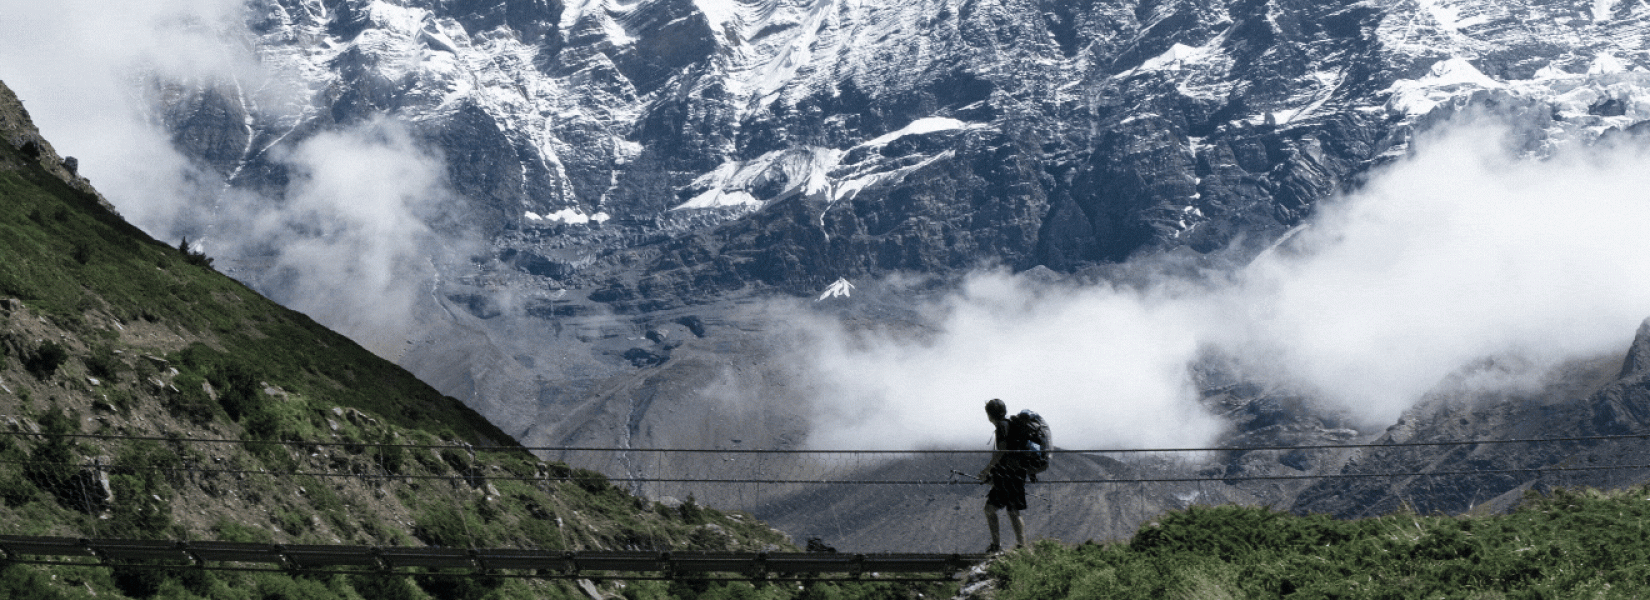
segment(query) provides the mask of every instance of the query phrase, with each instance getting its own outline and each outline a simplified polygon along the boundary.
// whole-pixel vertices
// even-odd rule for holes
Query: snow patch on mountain
[[[865,156],[906,137],[989,129],[989,125],[968,122],[948,117],[928,117],[918,119],[899,129],[882,135],[845,150],[815,147],[806,147],[770,152],[749,161],[728,161],[694,180],[686,189],[697,192],[692,198],[676,206],[672,210],[742,207],[760,207],[771,201],[797,195],[825,199],[830,202],[853,197],[863,190],[881,183],[899,180],[909,173],[952,155],[942,154],[889,170],[881,161],[872,159],[859,164],[842,165],[844,157],[852,154]]]
[[[559,223],[577,225],[586,225],[593,222],[597,224],[607,222],[611,217],[606,212],[598,212],[592,215],[575,208],[569,208],[542,215],[528,210],[524,215],[527,220],[536,223]]]
[[[635,40],[619,21],[622,17],[635,9],[634,2],[615,2],[611,0],[571,0],[564,8],[559,26],[563,32],[598,32],[608,41],[616,46],[624,46],[632,44]]]
[[[774,0],[752,3],[731,2],[727,0],[698,0],[698,6],[715,28],[732,37],[723,39],[727,43],[729,87],[736,97],[755,101],[741,104],[753,109],[774,101],[788,88],[799,94],[818,88],[821,83],[798,75],[814,69],[816,60],[843,52],[843,29],[855,27],[857,21],[852,6],[845,6],[837,0],[822,0],[805,3],[779,2]]]
[[[1213,52],[1207,47],[1194,48],[1180,43],[1175,43],[1167,50],[1161,54],[1145,61],[1136,71],[1180,70],[1188,63],[1196,63],[1206,58]]]
[[[1392,95],[1386,106],[1395,113],[1411,116],[1425,115],[1431,112],[1441,104],[1466,92],[1477,90],[1499,89],[1505,87],[1502,83],[1488,77],[1464,58],[1454,57],[1434,63],[1427,76],[1414,80],[1398,80],[1387,91]]]
[[[696,179],[687,189],[703,190],[686,202],[676,206],[671,210],[681,210],[738,207],[759,207],[772,200],[798,194],[813,196],[828,194],[830,187],[830,172],[840,161],[843,152],[825,148],[804,148],[770,152],[750,161],[730,161]],[[763,197],[757,197],[758,190],[765,192]]]
[[[973,125],[957,119],[944,117],[928,117],[915,120],[903,128],[883,135],[866,142],[863,146],[870,147],[880,147],[904,137],[914,135],[922,135],[936,132],[962,130],[972,128],[984,128],[989,127],[984,125]]]
[[[1603,22],[1611,19],[1614,11],[1619,3],[1619,0],[1594,0],[1592,7],[1592,19],[1596,22]]]

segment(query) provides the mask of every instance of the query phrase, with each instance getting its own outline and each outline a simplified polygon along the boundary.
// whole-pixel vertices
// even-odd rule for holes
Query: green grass
[[[1548,495],[1531,494],[1515,512],[1505,515],[1462,517],[1397,514],[1355,521],[1338,521],[1321,515],[1301,516],[1252,507],[1200,507],[1169,514],[1143,528],[1128,543],[1066,545],[1044,541],[1031,552],[1015,552],[994,564],[990,574],[999,581],[998,600],[1050,600],[1068,598],[1337,598],[1360,599],[1457,598],[1463,599],[1650,598],[1650,487],[1613,492],[1557,490]]]
[[[693,504],[675,510],[631,495],[599,473],[559,463],[541,463],[473,411],[349,340],[210,269],[211,261],[150,237],[36,166],[0,171],[0,302],[0,322],[27,325],[0,331],[0,368],[10,386],[0,397],[0,413],[53,434],[109,433],[110,438],[0,436],[0,528],[6,534],[292,543],[477,546],[567,549],[793,550],[781,535],[752,518]],[[319,600],[585,598],[573,582],[472,576],[466,573],[300,575],[283,573],[141,568],[137,565],[50,566],[0,561],[0,598],[314,599]],[[637,582],[622,588],[609,582],[604,589],[631,598],[901,599],[947,597],[957,585]],[[394,474],[375,484],[295,473],[324,471]],[[178,439],[239,437],[251,444],[189,446]],[[24,163],[9,144],[0,143],[0,164]],[[374,444],[439,444],[441,451]],[[213,506],[235,506],[237,513],[208,515]],[[141,343],[126,334],[133,328],[151,332]],[[120,439],[124,435],[159,436],[166,439]],[[488,477],[471,484],[453,475]],[[98,493],[105,475],[111,495]],[[28,311],[10,310],[14,299]]]
[[[203,378],[223,389],[265,381],[301,395],[325,399],[328,406],[353,407],[402,426],[475,443],[513,444],[510,438],[462,403],[442,395],[402,369],[297,312],[286,309],[171,246],[155,240],[99,205],[95,197],[76,191],[37,167],[0,173],[0,298],[15,298],[87,340],[101,340],[85,354],[89,374],[115,380],[121,377],[108,330],[87,322],[88,312],[105,313],[120,321],[159,323],[205,340],[167,358],[191,376]],[[23,359],[38,378],[50,378],[67,358],[64,348],[50,342],[29,346]],[[179,409],[206,420],[223,417],[194,398],[182,398]],[[245,393],[222,408],[232,420],[255,410]],[[0,154],[17,152],[0,143]]]

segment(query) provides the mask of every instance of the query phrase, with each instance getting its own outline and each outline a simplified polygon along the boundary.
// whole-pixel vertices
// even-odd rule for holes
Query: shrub
[[[115,585],[123,594],[136,598],[150,598],[156,595],[167,578],[166,571],[145,566],[116,566],[111,570]]]
[[[76,477],[79,470],[76,463],[79,446],[73,439],[65,435],[78,432],[78,418],[55,407],[40,417],[41,432],[46,434],[29,455],[29,462],[24,465],[24,476],[35,485],[56,497],[59,503],[65,506],[77,506],[83,504],[84,495],[77,484]]]
[[[690,495],[678,506],[678,513],[684,523],[691,525],[699,525],[706,522],[706,517],[704,509],[696,503],[694,496]]]
[[[272,533],[267,530],[232,521],[221,521],[213,526],[213,531],[217,534],[218,540],[247,543],[272,543],[274,539]]]
[[[578,486],[588,492],[595,494],[604,492],[612,488],[606,476],[600,472],[579,468],[571,470],[570,477]]]
[[[271,517],[272,523],[288,534],[295,537],[303,535],[309,528],[310,520],[304,517],[305,512],[286,507],[280,507]]]
[[[19,473],[9,471],[0,476],[0,499],[6,506],[17,507],[37,499],[40,490],[26,478]]]
[[[213,259],[205,254],[204,251],[194,251],[188,241],[186,236],[180,240],[178,249],[188,264],[207,268],[211,268]]]
[[[116,382],[121,366],[116,356],[114,349],[111,345],[104,344],[94,347],[84,359],[88,374],[106,382]]]
[[[350,578],[351,586],[366,600],[404,600],[429,597],[424,591],[418,588],[408,576],[385,574],[371,574],[369,575],[355,575]]]
[[[239,363],[232,362],[214,370],[208,377],[218,392],[218,401],[230,419],[238,421],[257,407],[258,397],[261,393],[258,377],[247,367]]]
[[[486,542],[479,523],[471,523],[468,513],[446,504],[432,504],[424,507],[414,519],[414,535],[426,544],[434,546],[457,547],[485,546]]]
[[[45,380],[53,376],[59,367],[67,361],[68,353],[64,348],[55,342],[46,341],[23,359],[24,368],[38,379]]]
[[[171,499],[174,491],[168,481],[176,470],[182,467],[183,457],[154,441],[140,440],[127,445],[117,457],[109,479],[116,501],[110,506],[112,527],[134,537],[150,537],[161,534],[171,523]]]
[[[1151,553],[1184,552],[1194,551],[1218,557],[1227,558],[1257,552],[1273,552],[1305,550],[1345,541],[1350,538],[1347,525],[1323,515],[1298,516],[1261,507],[1217,506],[1213,507],[1194,507],[1164,516],[1154,525],[1142,529],[1130,544],[1132,550]]]
[[[9,598],[27,598],[33,600],[49,600],[69,598],[62,586],[49,579],[45,572],[22,564],[7,564],[0,568],[0,597]]]
[[[178,391],[167,395],[167,407],[173,416],[199,424],[205,424],[213,422],[221,409],[205,390],[206,379],[191,373],[183,373],[174,379],[172,384]]]
[[[371,448],[371,455],[380,468],[390,474],[400,474],[406,466],[407,452],[405,448],[399,445],[391,434],[387,431],[377,435]]]

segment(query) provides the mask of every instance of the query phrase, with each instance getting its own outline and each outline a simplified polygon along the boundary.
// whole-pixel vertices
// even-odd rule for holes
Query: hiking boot
[[[986,553],[991,554],[1001,552],[1001,548],[999,544],[994,543],[987,547]]]

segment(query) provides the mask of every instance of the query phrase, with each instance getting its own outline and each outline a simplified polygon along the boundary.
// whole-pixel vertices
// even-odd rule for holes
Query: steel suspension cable
[[[422,449],[472,449],[476,452],[512,452],[516,451],[747,454],[981,454],[991,450],[925,449],[901,450],[855,449],[635,448],[561,446],[489,446],[471,447],[465,443],[427,444],[293,440],[257,440],[70,433],[59,434],[12,431],[0,431],[0,436],[49,438],[54,437],[92,439],[111,441],[148,441],[256,445],[282,445],[294,447],[356,447]],[[1274,445],[1227,447],[1052,449],[1048,452],[1059,454],[1123,454],[1192,453],[1316,450],[1492,445],[1565,442],[1580,443],[1650,439],[1650,433],[1548,438],[1525,438],[1478,440],[1455,440],[1408,442],[1299,445]]]

